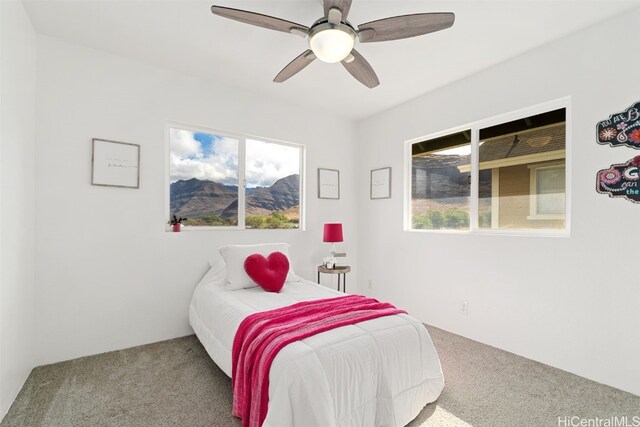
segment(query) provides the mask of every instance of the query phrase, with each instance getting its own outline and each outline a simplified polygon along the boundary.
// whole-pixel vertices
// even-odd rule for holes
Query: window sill
[[[201,226],[199,227],[183,227],[179,232],[175,232],[170,228],[165,228],[165,232],[170,233],[177,233],[186,232],[186,233],[202,231],[298,231],[300,230],[305,231],[301,227],[293,228],[275,228],[277,229],[267,228],[262,229],[260,228],[246,228],[230,226],[222,226],[218,227],[210,226]]]
[[[531,215],[527,216],[528,221],[529,220],[565,220],[565,215],[554,215],[550,214],[548,215],[540,214],[538,215]]]
[[[467,230],[445,230],[441,229],[437,230],[415,229],[405,229],[404,232],[419,233],[438,234],[461,235],[501,236],[526,237],[555,237],[566,238],[570,237],[570,232],[564,229],[556,231],[548,230],[496,230],[489,229]]]

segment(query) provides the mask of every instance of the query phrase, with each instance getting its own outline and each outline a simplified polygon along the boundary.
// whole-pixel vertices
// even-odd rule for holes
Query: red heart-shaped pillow
[[[244,266],[246,272],[249,277],[261,287],[268,292],[279,292],[282,288],[286,279],[289,269],[289,260],[282,252],[273,252],[266,258],[260,254],[252,254],[245,259]]]

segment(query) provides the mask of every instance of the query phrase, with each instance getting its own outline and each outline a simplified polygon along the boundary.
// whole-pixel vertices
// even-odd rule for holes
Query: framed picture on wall
[[[382,199],[391,198],[391,167],[384,167],[386,168],[372,169],[370,175],[370,199]]]
[[[328,169],[318,168],[318,198],[325,199],[340,199],[340,198],[339,170]]]
[[[98,139],[92,139],[92,185],[134,188],[139,188],[139,179],[140,145],[127,143]]]

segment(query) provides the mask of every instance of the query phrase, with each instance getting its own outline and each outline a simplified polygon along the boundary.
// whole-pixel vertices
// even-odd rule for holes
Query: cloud
[[[300,173],[300,149],[296,147],[252,140],[247,140],[246,157],[246,173],[247,186],[251,187],[260,186],[270,186],[276,181],[287,176]]]
[[[170,178],[172,182],[194,178],[202,180],[208,180],[228,185],[238,185],[238,141],[230,138],[214,136],[210,143],[205,143],[207,146],[205,151],[202,143],[195,139],[194,132],[183,130],[171,129],[170,152]]]
[[[196,178],[202,180],[208,180],[227,185],[238,185],[238,141],[234,139],[215,135],[207,135],[186,130],[170,129],[170,176],[171,182]],[[252,140],[246,140],[246,174],[247,187],[270,186],[276,181],[287,176],[300,173],[300,148],[285,145]]]
[[[177,157],[182,158],[196,157],[202,154],[201,144],[194,139],[194,133],[189,131],[171,128],[170,131],[170,149],[172,156],[174,153]]]

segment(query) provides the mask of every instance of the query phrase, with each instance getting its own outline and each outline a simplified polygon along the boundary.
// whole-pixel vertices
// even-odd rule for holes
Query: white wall
[[[624,53],[638,37],[633,27],[640,19],[640,11],[613,19],[499,65],[359,123],[357,133],[362,161],[359,170],[359,290],[396,302],[424,322],[640,395],[640,309],[640,287],[634,273],[638,249],[640,205],[599,194],[594,190],[597,170],[628,160],[640,152],[627,148],[613,148],[596,145],[595,123],[640,101],[639,56]],[[403,141],[567,96],[572,98],[571,126],[572,218],[571,238],[512,237],[403,232]],[[370,168],[393,166],[393,199],[371,201],[367,198]],[[460,314],[461,301],[469,301],[469,316]],[[374,278],[374,288],[368,291],[366,283]]]
[[[20,1],[0,1],[0,8],[0,181],[0,420],[4,416],[30,372],[34,364],[33,345],[35,326],[35,267],[35,110],[36,35]]]
[[[329,249],[322,242],[323,222],[340,221],[344,223],[347,242],[342,246],[355,256],[356,216],[355,184],[352,171],[355,160],[353,125],[345,120],[290,106],[277,101],[217,84],[41,36],[38,40],[37,104],[37,298],[39,363],[47,363],[180,336],[192,333],[187,321],[188,306],[193,288],[207,268],[207,261],[220,245],[277,241],[291,242],[295,272],[309,279],[315,279],[314,267]],[[307,148],[307,231],[204,231],[175,233],[165,232],[165,190],[168,185],[165,174],[165,122],[179,122],[305,144]],[[141,144],[141,175],[140,190],[90,186],[91,141],[94,137]],[[341,200],[318,200],[316,190],[317,167],[340,169],[342,173]],[[355,282],[357,267],[350,277]]]

